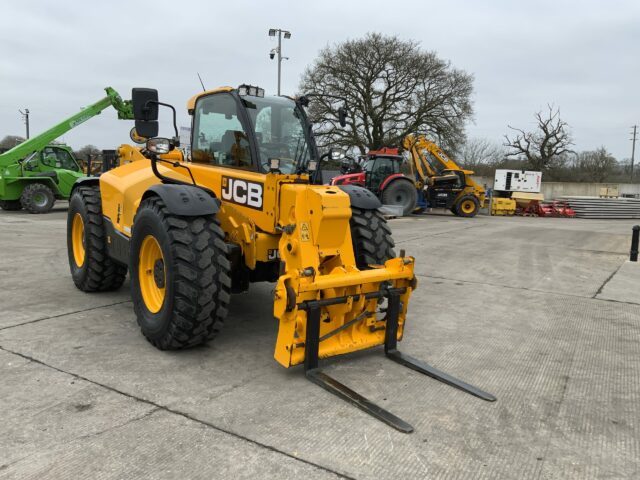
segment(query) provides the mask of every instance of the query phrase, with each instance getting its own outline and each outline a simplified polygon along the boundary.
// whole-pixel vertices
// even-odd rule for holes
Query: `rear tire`
[[[69,202],[67,225],[67,241],[69,264],[73,281],[77,288],[85,292],[110,291],[120,288],[126,278],[127,267],[115,261],[109,257],[107,246],[107,239],[102,212],[100,192],[97,187],[80,186],[74,190]]]
[[[350,220],[350,224],[354,254],[355,253],[356,265],[360,270],[368,269],[370,265],[383,265],[387,259],[395,258],[394,246],[394,242],[391,235],[391,231],[386,221],[379,211],[375,210],[365,210],[357,208],[352,208],[352,216]]]
[[[478,213],[480,206],[478,199],[473,195],[465,195],[459,199],[455,206],[455,214],[461,217],[465,217],[469,218],[473,217]]]
[[[23,190],[20,200],[22,207],[29,212],[33,214],[39,214],[48,213],[53,208],[55,201],[55,197],[51,188],[44,184],[40,183],[29,183]]]
[[[22,209],[22,205],[20,201],[21,200],[0,200],[0,208],[6,211],[18,211]]]
[[[417,201],[417,191],[414,185],[410,181],[402,179],[392,181],[382,192],[382,203],[386,205],[395,205],[403,207],[403,215],[410,215],[415,208]]]
[[[131,255],[130,259],[132,296],[137,319],[143,334],[151,344],[163,351],[191,347],[213,339],[223,326],[229,304],[231,284],[230,267],[223,231],[214,215],[186,217],[171,214],[159,197],[151,197],[142,202],[135,216],[131,245]]]

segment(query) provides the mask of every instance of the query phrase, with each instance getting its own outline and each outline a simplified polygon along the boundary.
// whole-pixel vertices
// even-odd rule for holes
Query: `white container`
[[[498,169],[495,171],[494,186],[494,190],[498,191],[513,192],[520,192],[539,193],[541,188],[541,182],[542,172],[536,171]]]

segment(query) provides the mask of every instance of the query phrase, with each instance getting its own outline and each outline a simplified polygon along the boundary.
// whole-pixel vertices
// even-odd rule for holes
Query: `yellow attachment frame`
[[[281,258],[286,266],[275,287],[274,314],[280,323],[274,358],[286,368],[304,362],[307,319],[306,302],[335,299],[335,303],[323,306],[320,315],[320,339],[318,357],[324,358],[381,345],[385,342],[385,320],[377,298],[367,298],[368,295],[386,288],[401,289],[397,337],[401,339],[410,294],[415,286],[414,259],[410,257],[389,259],[384,265],[373,265],[370,269],[361,271],[356,267],[349,225],[351,212],[349,196],[336,187],[284,184],[281,188],[279,223],[283,231],[279,247]]]

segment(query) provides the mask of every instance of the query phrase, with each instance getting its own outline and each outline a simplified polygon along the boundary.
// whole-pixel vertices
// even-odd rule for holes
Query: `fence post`
[[[638,249],[640,237],[640,225],[635,225],[632,229],[632,238],[630,254],[630,261],[634,262],[638,262]]]

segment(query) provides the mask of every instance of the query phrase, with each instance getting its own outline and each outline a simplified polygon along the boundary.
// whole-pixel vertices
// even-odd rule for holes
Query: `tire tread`
[[[84,228],[86,233],[85,254],[88,269],[87,274],[82,280],[74,278],[74,282],[79,289],[86,292],[111,291],[121,287],[126,277],[128,267],[115,261],[109,256],[107,248],[107,237],[104,226],[104,221],[102,213],[100,192],[98,187],[86,186],[80,186],[74,191],[74,195],[79,195],[87,211]],[[69,222],[72,220],[70,211]]]
[[[230,264],[227,258],[227,249],[224,240],[224,232],[215,216],[183,217],[171,213],[160,198],[154,196],[143,201],[138,210],[152,209],[161,220],[169,236],[175,268],[175,293],[170,323],[161,339],[144,334],[148,341],[160,350],[172,350],[193,347],[213,339],[222,328],[227,314],[231,287]],[[141,298],[133,301],[138,304],[143,302]],[[141,305],[136,305],[136,309],[145,308]],[[140,313],[137,319],[140,325]]]
[[[356,258],[356,266],[361,269],[366,269],[370,265],[374,264],[379,265],[384,264],[386,260],[396,257],[393,249],[395,245],[391,235],[391,231],[386,221],[382,215],[378,210],[366,210],[352,207],[351,230],[354,253]]]

